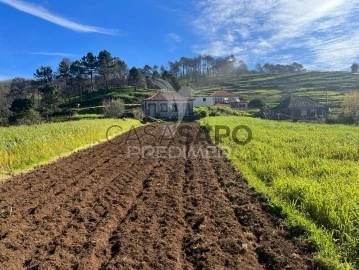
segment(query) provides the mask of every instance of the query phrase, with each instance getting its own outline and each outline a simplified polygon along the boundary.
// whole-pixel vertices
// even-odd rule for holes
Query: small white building
[[[194,97],[193,104],[194,107],[206,107],[213,106],[215,103],[214,97],[206,96],[204,97]]]
[[[235,102],[239,102],[239,96],[230,92],[226,91],[216,91],[210,96],[214,98],[215,105],[216,104],[223,104]]]

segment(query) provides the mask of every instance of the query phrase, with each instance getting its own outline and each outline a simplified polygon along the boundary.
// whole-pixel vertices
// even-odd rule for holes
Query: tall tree
[[[353,73],[358,72],[359,68],[359,64],[358,63],[354,63],[351,65],[351,69]]]
[[[94,91],[94,89],[93,78],[97,71],[99,66],[99,62],[96,56],[94,56],[92,52],[88,52],[86,56],[84,56],[81,60],[84,67],[85,74],[90,76],[91,88],[92,91]]]
[[[152,69],[152,78],[155,79],[160,77],[160,75],[158,71],[158,66],[156,65],[154,65]]]
[[[152,69],[149,65],[145,65],[143,68],[143,75],[145,78],[153,76],[152,75]]]
[[[34,77],[39,81],[43,83],[51,83],[53,80],[54,76],[52,68],[49,66],[41,66],[39,69],[38,68],[34,74]]]
[[[81,99],[82,99],[83,88],[83,84],[85,77],[85,72],[84,67],[82,64],[82,62],[77,60],[78,61],[73,62],[70,67],[71,81],[73,85],[76,85]]]
[[[132,67],[129,72],[129,83],[135,87],[135,92],[137,88],[141,83],[143,81],[142,72],[138,69],[136,67]]]
[[[105,50],[104,50],[100,52],[98,56],[99,68],[99,72],[103,77],[105,83],[106,91],[108,91],[108,81],[109,75],[111,71],[112,63],[112,58],[111,53]]]
[[[72,62],[69,58],[65,58],[59,63],[58,68],[58,72],[57,70],[58,77],[63,78],[69,78],[71,76],[70,73],[70,69]]]
[[[59,83],[62,84],[61,89],[65,96],[66,95],[68,99],[69,101],[70,99],[70,90],[69,83],[71,76],[71,67],[72,63],[70,59],[69,58],[65,58],[59,63],[57,73],[57,78]]]
[[[8,122],[8,117],[10,116],[9,105],[8,96],[4,89],[0,84],[0,125],[6,125]]]
[[[30,82],[27,80],[23,78],[14,78],[11,82],[10,88],[10,92],[9,94],[12,99],[19,98],[25,98],[29,94],[30,88]]]
[[[248,67],[246,63],[242,60],[240,60],[238,64],[238,72],[244,74],[242,73],[247,73],[248,71]]]
[[[117,57],[114,57],[112,61],[112,73],[114,78],[117,83],[118,86],[120,87],[120,86],[125,84],[127,75],[128,75],[128,69],[127,65],[124,61]]]
[[[39,89],[39,90],[42,94],[42,108],[45,114],[47,122],[49,119],[49,114],[50,114],[54,113],[59,104],[61,100],[60,95],[60,91],[58,87],[58,86],[53,85],[49,84],[46,84],[45,86]]]
[[[255,65],[255,69],[258,73],[262,73],[263,72],[263,68],[260,63],[258,63]]]

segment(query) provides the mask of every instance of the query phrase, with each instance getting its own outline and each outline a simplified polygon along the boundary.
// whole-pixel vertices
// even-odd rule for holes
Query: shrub
[[[140,109],[135,109],[132,111],[133,113],[134,118],[141,121],[144,117],[145,116],[142,110]]]
[[[108,118],[119,118],[123,116],[125,107],[124,103],[119,99],[115,100],[105,101],[103,102],[104,110],[104,116]]]
[[[32,109],[31,109],[20,115],[22,116],[16,115],[16,116],[14,115],[9,118],[9,122],[12,124],[21,125],[27,125],[40,124],[42,119],[41,116],[38,111],[36,111]]]
[[[209,114],[209,116],[214,117],[214,116],[218,116],[221,114],[217,111],[211,111]]]
[[[259,99],[254,99],[250,101],[248,105],[249,107],[250,108],[263,108],[265,107],[265,103],[261,100]]]
[[[207,117],[207,111],[201,111],[199,112],[200,118],[204,118]]]

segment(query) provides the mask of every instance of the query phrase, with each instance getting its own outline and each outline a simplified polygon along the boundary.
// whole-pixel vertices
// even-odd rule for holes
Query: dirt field
[[[184,140],[178,133],[172,141],[164,125],[158,125],[149,131],[152,135],[144,134],[144,127],[137,130],[145,145],[154,145],[154,138],[162,139],[159,144],[174,147],[169,151],[162,151],[158,157],[151,156],[151,149],[147,147],[142,156],[135,147],[140,145],[133,132],[125,145],[126,135],[118,137],[110,143],[105,143],[61,159],[50,165],[38,167],[33,171],[0,184],[0,269],[231,269],[315,269],[306,245],[293,244],[298,241],[285,230],[278,220],[263,210],[268,208],[265,197],[255,193],[226,159],[211,155],[206,157],[202,154],[210,145],[206,139],[195,142]],[[194,135],[200,130],[197,125],[191,124],[192,130],[190,134]],[[184,158],[176,154],[176,150],[183,149]],[[130,156],[127,147],[132,146]]]

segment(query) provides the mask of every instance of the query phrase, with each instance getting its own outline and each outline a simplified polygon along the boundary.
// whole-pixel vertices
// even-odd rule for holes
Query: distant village
[[[175,119],[179,118],[194,119],[198,117],[194,111],[194,107],[209,107],[213,106],[226,107],[236,110],[249,110],[249,102],[241,97],[237,94],[227,91],[214,91],[211,95],[205,96],[192,97],[188,95],[174,91],[160,91],[142,102],[142,109],[145,115],[156,118],[169,119]],[[273,108],[260,110],[261,116],[266,119],[279,120],[301,121],[308,122],[327,122],[330,110],[329,107],[321,104],[309,97],[303,96],[292,96],[283,100],[280,104]]]

